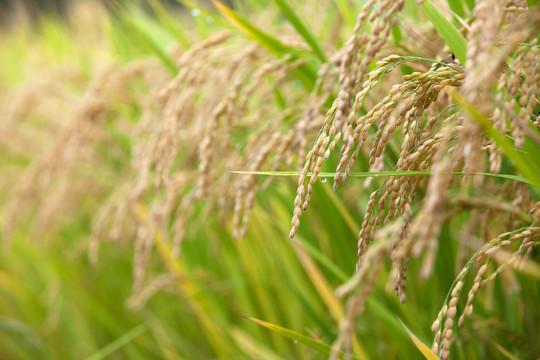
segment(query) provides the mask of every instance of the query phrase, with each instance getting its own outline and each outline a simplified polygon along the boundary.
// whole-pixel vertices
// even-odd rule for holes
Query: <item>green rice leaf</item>
[[[512,143],[493,127],[493,125],[489,119],[479,112],[456,91],[452,91],[451,94],[455,101],[464,109],[471,114],[474,119],[482,128],[496,143],[501,149],[514,163],[516,167],[527,180],[525,182],[535,186],[536,188],[540,189],[540,171],[538,171],[538,160],[527,158],[526,153],[522,153],[515,149]]]
[[[290,47],[283,44],[276,38],[260,29],[251,22],[236,12],[219,1],[215,0],[211,0],[218,10],[232,23],[243,32],[274,54],[278,56],[282,56],[286,54],[291,54],[293,59],[296,59],[300,49]],[[314,85],[316,76],[316,75],[308,66],[304,65],[292,71],[310,92]]]
[[[448,4],[451,10],[460,17],[463,18],[465,17],[465,12],[463,8],[463,5],[462,0],[448,0]]]
[[[362,178],[373,177],[408,176],[429,176],[434,173],[430,171],[385,171],[383,172],[353,172],[349,173],[348,177],[358,177]],[[532,185],[534,185],[535,181],[526,177],[508,174],[480,173],[451,172],[450,174],[457,176],[467,175],[480,176],[485,176],[517,181]],[[260,171],[256,172],[244,171],[231,171],[231,173],[240,174],[250,174],[272,176],[299,176],[303,173],[299,172],[269,171]],[[334,177],[336,173],[323,172],[318,175],[321,179]],[[307,175],[311,177],[311,174]]]
[[[318,341],[312,339],[299,333],[265,321],[250,317],[245,317],[249,320],[252,321],[277,333],[281,335],[294,340],[320,352],[329,355],[331,352],[331,347],[328,345]]]
[[[281,43],[278,39],[256,27],[254,24],[236,12],[219,1],[215,0],[212,0],[216,8],[230,21],[243,32],[273,53],[278,55],[282,55],[293,52],[291,48]]]
[[[301,244],[309,254],[312,257],[321,265],[333,275],[337,279],[342,282],[347,281],[348,275],[344,272],[335,264],[323,253],[307,241],[304,240],[299,237],[294,237],[296,238],[289,240],[294,243],[297,242]]]
[[[335,0],[336,4],[341,15],[348,27],[351,29],[355,26],[356,22],[354,15],[353,9],[349,2],[345,0]]]
[[[332,349],[330,345],[320,342],[296,332],[268,322],[254,318],[250,317],[245,317],[245,318],[258,324],[285,337],[289,338],[297,342],[305,345],[326,355],[331,355]],[[353,357],[351,359],[357,359],[359,358]]]
[[[131,31],[133,36],[135,36],[139,44],[141,44],[146,50],[155,55],[172,74],[177,74],[178,68],[174,62],[165,52],[164,44],[160,43],[159,42],[160,37],[153,33],[152,25],[141,16],[137,16],[127,14],[122,16],[123,24]],[[163,36],[163,33],[159,34]]]
[[[468,6],[471,11],[474,10],[475,4],[475,0],[464,0],[465,4]]]
[[[500,345],[496,343],[493,343],[494,347],[499,351],[501,352],[501,353],[506,359],[511,360],[519,360],[519,358],[518,358],[509,351],[504,348]]]
[[[359,233],[360,229],[359,225],[358,225],[353,217],[334,190],[330,187],[323,187],[327,195],[349,228],[353,233]]]
[[[464,66],[466,62],[467,43],[465,39],[449,20],[437,9],[430,0],[428,0],[421,5],[424,12],[444,40],[461,63]]]
[[[274,0],[282,12],[289,21],[306,42],[312,48],[314,52],[317,56],[322,62],[327,62],[327,58],[320,44],[312,32],[308,30],[294,10],[287,1],[283,0]]]
[[[113,353],[127,344],[147,330],[146,325],[140,324],[115,340],[111,343],[104,347],[100,350],[87,358],[85,360],[99,360],[107,358]]]
[[[158,20],[178,42],[185,49],[189,48],[191,44],[188,38],[185,33],[185,29],[184,29],[173,22],[170,15],[167,11],[163,6],[161,2],[157,0],[150,0],[149,2],[153,9],[156,16]]]
[[[399,318],[395,315],[397,314],[387,306],[382,296],[378,296],[377,294],[373,294],[373,295],[366,298],[366,311],[375,316],[380,324],[388,333],[392,333],[397,343],[404,343],[401,341],[407,341],[407,333],[400,324]]]

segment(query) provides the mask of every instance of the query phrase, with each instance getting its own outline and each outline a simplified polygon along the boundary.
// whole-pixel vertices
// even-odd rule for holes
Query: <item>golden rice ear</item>
[[[341,159],[336,170],[334,189],[347,178],[359,154],[366,153],[372,167],[380,159],[393,135],[399,131],[403,133],[400,156],[396,164],[399,171],[432,170],[426,187],[417,176],[388,178],[380,189],[373,191],[367,203],[358,243],[357,276],[337,291],[341,295],[349,294],[356,285],[360,288],[359,294],[351,295],[351,304],[355,303],[353,312],[361,312],[373,278],[363,271],[374,255],[378,258],[392,254],[394,287],[401,300],[405,300],[406,273],[408,258],[425,255],[421,274],[427,278],[433,270],[440,232],[449,205],[448,192],[453,186],[463,182],[451,175],[457,171],[471,174],[486,171],[486,164],[493,173],[500,171],[501,153],[494,142],[486,138],[480,127],[467,112],[463,112],[453,104],[451,88],[457,88],[464,97],[482,113],[492,117],[498,131],[505,131],[506,121],[510,119],[516,147],[523,147],[525,124],[532,114],[531,99],[538,99],[538,87],[533,84],[537,76],[532,73],[538,69],[538,48],[533,28],[525,24],[523,16],[507,17],[508,10],[499,2],[486,0],[476,3],[475,20],[466,35],[469,43],[466,66],[462,67],[452,55],[435,64],[426,72],[416,72],[403,76],[403,83],[392,86],[374,106],[367,107],[361,116],[355,114],[365,107],[364,101],[387,72],[406,59],[397,55],[390,56],[377,62],[377,67],[358,81],[362,86],[357,93],[346,122],[340,119],[340,111],[347,103],[344,91],[340,93],[329,112],[304,172],[304,178],[309,170],[320,171],[320,154],[333,150],[332,135],[342,133]],[[437,334],[434,347],[442,359],[448,359],[461,283],[468,270],[460,273],[449,301],[439,316],[436,328],[442,327]],[[399,224],[400,234],[392,238],[392,251],[387,249],[388,235],[378,233],[394,224]],[[426,192],[422,206],[414,213],[410,212],[415,193],[420,187]],[[478,189],[490,186],[487,177],[463,178],[464,183],[473,182]],[[301,211],[297,201],[292,234],[296,232]],[[344,347],[351,335],[341,333],[336,345]],[[504,36],[506,30],[513,34],[502,48],[497,44]],[[309,182],[307,199],[303,204],[304,211],[311,196],[313,181]],[[349,327],[353,320],[345,316],[342,329]],[[304,195],[304,182],[301,178],[298,196]],[[471,303],[478,286],[469,292]],[[498,90],[495,96],[490,90],[496,85]],[[370,132],[371,128],[377,128],[371,140]],[[517,74],[529,73],[518,80]],[[526,240],[521,247],[525,248],[530,242]],[[484,160],[486,151],[489,155],[489,161]],[[519,44],[532,39],[526,46]],[[504,18],[514,20],[504,24]],[[471,304],[466,313],[473,312]],[[521,235],[529,236],[529,229]],[[536,134],[528,134],[533,140]],[[478,276],[486,269],[482,267]]]
[[[392,29],[396,24],[397,14],[403,9],[404,1],[379,1],[372,0],[365,4],[357,18],[357,22],[352,35],[345,44],[338,60],[340,66],[339,83],[340,87],[338,95],[328,113],[314,146],[308,156],[303,171],[302,182],[299,186],[295,203],[295,212],[289,236],[293,237],[298,229],[301,211],[305,211],[309,205],[313,187],[321,170],[323,164],[340,140],[342,144],[342,155],[349,157],[348,151],[353,144],[358,141],[357,135],[353,135],[354,115],[359,109],[353,108],[354,94],[357,87],[357,82],[362,80],[368,73],[370,64],[375,58],[389,38]],[[334,180],[334,189],[341,180],[342,163]],[[369,37],[361,29],[369,22],[373,24]],[[304,181],[311,171],[306,191],[300,189],[305,189]],[[301,201],[302,207],[298,206]]]

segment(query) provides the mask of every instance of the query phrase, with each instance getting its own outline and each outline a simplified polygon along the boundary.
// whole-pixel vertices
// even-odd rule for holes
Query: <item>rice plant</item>
[[[451,1],[373,0],[353,2],[339,0],[196,2],[179,0],[183,7],[169,8],[155,0],[142,7],[84,1],[73,3],[65,20],[43,15],[35,24],[21,10],[15,24],[0,31],[0,47],[7,58],[0,66],[0,129],[2,237],[5,247],[0,256],[0,358],[210,358],[316,359],[320,358],[537,359],[540,333],[538,249],[540,228],[540,46],[540,9],[534,1],[465,0]]]

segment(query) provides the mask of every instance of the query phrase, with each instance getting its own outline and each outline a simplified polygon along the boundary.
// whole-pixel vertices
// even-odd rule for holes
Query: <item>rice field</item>
[[[0,31],[0,351],[2,359],[540,359],[540,89],[540,4],[531,0],[411,0],[179,1],[177,6],[155,0],[129,3],[82,0],[70,3],[64,15],[45,13],[33,18],[22,6],[15,6]]]

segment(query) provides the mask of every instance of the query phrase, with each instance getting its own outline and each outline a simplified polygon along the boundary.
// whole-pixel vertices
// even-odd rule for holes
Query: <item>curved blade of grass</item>
[[[140,17],[136,19],[136,18],[127,14],[121,17],[123,24],[129,28],[137,39],[139,44],[140,44],[150,52],[154,54],[163,64],[167,68],[171,74],[175,74],[179,71],[173,60],[171,60],[164,50],[150,32],[146,25],[142,23]]]
[[[333,289],[306,250],[300,242],[293,242],[293,246],[299,259],[301,262],[305,271],[327,308],[337,324],[343,316],[344,311],[342,302],[335,297]],[[365,349],[355,340],[354,346],[355,352],[364,358],[367,357]]]
[[[241,349],[243,349],[251,358],[256,359],[281,360],[281,357],[255,337],[254,337],[246,331],[236,327],[231,329],[231,333],[234,339]]]
[[[342,17],[349,28],[351,29],[355,26],[356,22],[353,9],[349,2],[345,0],[335,0],[336,3],[339,11]]]
[[[465,65],[466,61],[466,55],[467,43],[465,39],[449,20],[437,9],[430,0],[425,1],[421,7],[426,15],[457,58],[458,58],[462,65]]]
[[[465,17],[465,12],[463,8],[463,5],[462,0],[448,0],[448,4],[451,10],[460,17],[463,18]]]
[[[471,11],[473,11],[475,6],[475,0],[464,0],[465,3]]]
[[[343,315],[344,310],[341,301],[336,298],[332,288],[316,264],[304,248],[300,242],[294,242],[293,246],[298,257],[305,271],[327,308],[331,315],[338,324]]]
[[[300,49],[290,47],[283,44],[276,38],[258,28],[251,22],[233,10],[217,0],[212,0],[213,3],[218,10],[231,22],[243,32],[250,37],[266,48],[272,53],[278,56],[282,56],[286,54],[291,54],[293,59],[298,58],[295,55]],[[310,92],[314,85],[316,77],[315,73],[307,66],[304,65],[292,71]]]
[[[414,344],[427,360],[440,360],[431,350],[428,346],[427,346],[421,341],[408,329],[404,323],[400,320],[401,323],[409,335],[412,340]]]
[[[278,55],[282,55],[293,52],[291,48],[281,43],[278,39],[267,33],[261,30],[248,20],[237,13],[233,10],[217,0],[212,0],[213,3],[218,10],[228,19],[243,32],[263,46],[273,53]]]
[[[377,318],[384,327],[388,332],[394,335],[397,342],[408,341],[408,335],[405,329],[401,326],[399,318],[394,311],[391,310],[386,306],[384,304],[381,297],[376,294],[372,294],[372,296],[369,296],[366,300],[366,309],[376,315]]]
[[[333,275],[337,279],[342,282],[348,281],[348,275],[339,268],[334,262],[329,259],[320,251],[307,241],[295,238],[289,240],[294,243],[299,242],[309,254],[313,258],[321,265]]]
[[[511,360],[519,360],[517,357],[512,354],[507,350],[500,345],[496,343],[493,343],[494,346],[506,359]]]
[[[245,318],[258,324],[285,337],[289,338],[305,345],[324,354],[329,355],[331,354],[332,350],[331,346],[324,343],[320,342],[296,332],[268,322],[258,319],[250,317],[245,317]],[[357,359],[359,358],[353,357],[351,359]]]
[[[201,327],[208,337],[217,353],[222,356],[226,356],[230,351],[231,343],[225,340],[220,327],[216,326],[214,320],[209,314],[213,313],[209,310],[208,305],[204,298],[196,295],[200,292],[198,283],[186,275],[188,273],[185,269],[185,265],[173,256],[172,251],[168,244],[163,241],[160,231],[156,231],[154,235],[154,242],[157,250],[169,271],[179,277],[178,286],[184,297],[191,300],[191,306],[194,313],[202,325]],[[135,209],[139,220],[147,224],[149,220],[149,212],[146,206],[142,203],[138,203]]]
[[[473,118],[482,128],[496,143],[509,158],[513,161],[518,171],[521,172],[528,181],[523,181],[540,189],[540,171],[538,168],[538,160],[526,158],[525,154],[518,151],[514,148],[513,144],[494,128],[490,120],[478,111],[458,93],[455,91],[451,91],[451,95],[456,102],[464,109],[471,114]]]
[[[289,4],[288,1],[282,0],[274,0],[282,12],[296,30],[302,37],[310,46],[319,59],[323,62],[327,62],[327,58],[320,44],[312,32],[308,30],[294,10]]]
[[[311,348],[328,355],[331,353],[331,347],[328,345],[318,341],[312,339],[308,337],[296,332],[268,322],[258,319],[250,317],[245,318],[252,321],[281,335],[294,340],[310,347]]]
[[[155,14],[160,23],[166,28],[171,35],[173,35],[177,42],[185,49],[189,48],[191,44],[188,38],[184,33],[184,29],[176,24],[172,21],[171,17],[160,1],[156,0],[148,0],[153,9]]]
[[[113,353],[124,346],[130,342],[135,338],[147,330],[146,324],[140,324],[117,339],[111,343],[107,345],[97,352],[90,356],[85,359],[88,360],[99,360],[104,359],[108,357]]]
[[[349,173],[348,177],[358,177],[362,178],[373,177],[408,176],[429,176],[434,173],[430,171],[385,171],[383,172],[353,172]],[[467,174],[464,172],[450,172],[449,174],[456,176],[468,175],[493,177],[503,179],[513,180],[532,185],[536,184],[534,179],[508,174],[482,173],[471,173]],[[249,171],[230,171],[234,174],[276,176],[299,176],[303,173],[299,172],[273,171],[259,171],[255,172]],[[327,178],[334,177],[336,173],[322,172],[317,176],[321,178]],[[307,176],[311,176],[310,172]]]
[[[329,186],[322,187],[331,201],[334,205],[336,209],[349,228],[353,233],[358,234],[360,230],[360,228],[351,214],[346,208],[346,207],[343,203],[340,198],[333,189]]]

